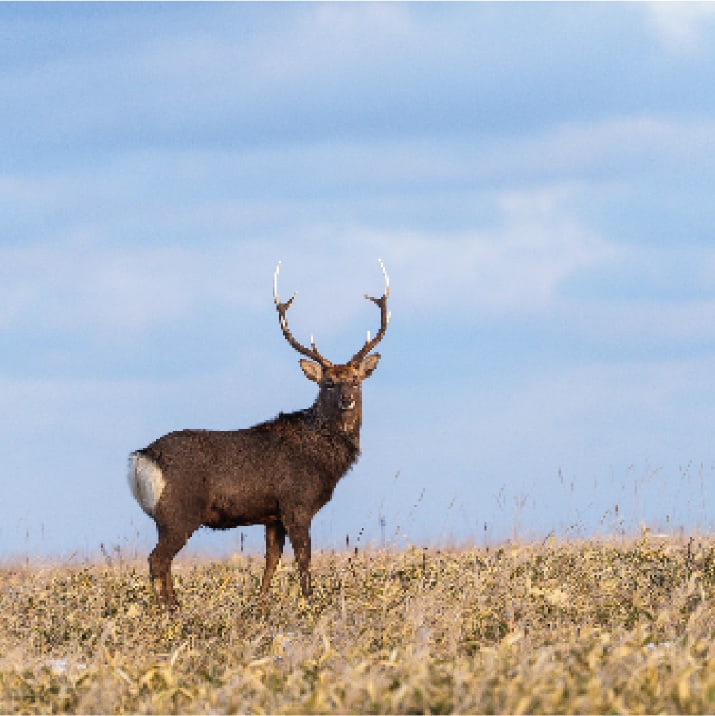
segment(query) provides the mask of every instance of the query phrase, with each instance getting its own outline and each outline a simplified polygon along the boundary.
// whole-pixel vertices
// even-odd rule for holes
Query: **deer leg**
[[[279,522],[273,522],[266,525],[265,540],[266,544],[265,567],[260,590],[260,595],[265,595],[269,589],[269,585],[282,555],[285,542],[286,532],[284,526]]]
[[[149,556],[149,567],[153,591],[159,602],[170,608],[175,608],[179,607],[174,591],[171,570],[171,564],[174,557],[186,543],[194,530],[185,530],[177,531],[159,527],[159,538],[156,546]]]
[[[304,597],[309,597],[312,592],[310,569],[311,553],[311,540],[309,526],[302,526],[294,525],[288,527],[288,534],[295,556],[299,572],[301,589]]]

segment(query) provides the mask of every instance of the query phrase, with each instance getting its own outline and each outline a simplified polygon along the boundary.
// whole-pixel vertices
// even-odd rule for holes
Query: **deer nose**
[[[352,410],[355,406],[355,401],[354,397],[350,394],[345,395],[341,396],[339,404],[341,410]]]

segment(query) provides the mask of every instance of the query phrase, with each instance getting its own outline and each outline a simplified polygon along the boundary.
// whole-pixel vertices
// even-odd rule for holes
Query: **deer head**
[[[307,378],[317,383],[320,389],[315,405],[316,414],[320,422],[337,428],[343,432],[352,434],[357,438],[361,424],[362,403],[361,384],[364,379],[370,376],[377,366],[380,358],[380,353],[369,354],[385,335],[390,318],[390,314],[387,309],[387,301],[389,294],[389,277],[381,260],[379,260],[385,283],[384,294],[378,299],[365,294],[365,298],[376,304],[380,309],[381,325],[376,335],[371,339],[369,330],[366,341],[346,364],[334,364],[319,353],[312,335],[310,341],[310,348],[303,345],[294,338],[289,329],[286,314],[297,294],[296,291],[287,302],[281,302],[278,293],[277,283],[281,262],[277,264],[274,275],[273,294],[282,332],[287,341],[295,350],[309,359],[300,359],[300,366]]]

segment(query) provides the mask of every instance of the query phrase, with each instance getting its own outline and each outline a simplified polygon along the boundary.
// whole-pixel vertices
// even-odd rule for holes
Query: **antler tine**
[[[357,364],[381,341],[386,332],[391,315],[387,308],[387,301],[390,291],[389,277],[382,259],[378,259],[384,278],[385,286],[383,295],[379,298],[372,297],[366,294],[363,297],[373,302],[380,308],[381,314],[381,326],[374,338],[370,339],[370,332],[367,333],[367,340],[363,346],[349,361],[350,364]]]
[[[273,288],[273,293],[274,301],[277,307],[284,305],[286,311],[290,306],[297,295],[297,291],[294,292],[292,296],[285,304],[281,304],[277,289],[278,277],[281,263],[280,259],[277,263],[276,268],[274,273]]]
[[[273,290],[274,300],[279,317],[279,321],[282,332],[289,344],[297,351],[302,354],[319,362],[325,368],[333,365],[331,362],[320,354],[316,347],[313,337],[311,335],[311,348],[309,349],[298,342],[292,335],[288,326],[286,314],[297,294],[297,290],[287,302],[282,303],[279,298],[277,285],[281,262],[279,260],[274,273]]]

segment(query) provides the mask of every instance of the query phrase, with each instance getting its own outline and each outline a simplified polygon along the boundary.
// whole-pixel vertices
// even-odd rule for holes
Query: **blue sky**
[[[0,8],[0,304],[3,488],[0,504],[0,558],[23,554],[93,556],[103,546],[143,555],[154,542],[154,526],[133,501],[125,481],[126,454],[166,432],[184,427],[239,428],[312,403],[315,392],[280,333],[271,296],[273,268],[282,259],[281,292],[300,291],[289,318],[296,337],[315,335],[320,350],[334,361],[346,360],[378,324],[377,310],[361,296],[381,291],[380,257],[390,272],[392,324],[380,348],[382,363],[364,387],[363,457],[313,523],[315,543],[326,548],[350,543],[435,544],[603,535],[641,529],[688,532],[713,529],[715,372],[715,4],[0,4]],[[239,545],[240,531],[194,536],[194,550],[228,552]],[[247,547],[262,550],[262,529],[244,529]]]

